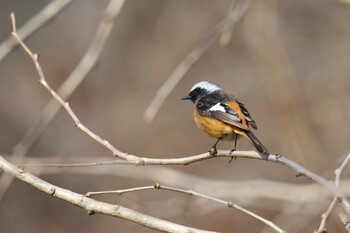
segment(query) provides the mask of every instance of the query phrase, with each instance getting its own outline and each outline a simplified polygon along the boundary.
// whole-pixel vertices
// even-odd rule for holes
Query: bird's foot
[[[234,156],[232,156],[232,154],[235,150],[236,152],[236,148],[232,148],[234,149],[231,149],[229,153],[231,156],[230,161],[229,159],[228,163],[231,163],[234,157],[236,160],[236,157]]]
[[[208,149],[209,154],[212,156],[216,156],[217,154],[217,148],[215,147],[211,147],[213,148]]]

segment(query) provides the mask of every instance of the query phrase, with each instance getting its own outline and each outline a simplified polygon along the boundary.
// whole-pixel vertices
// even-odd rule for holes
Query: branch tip
[[[12,30],[13,30],[12,34],[16,33],[17,32],[16,21],[16,16],[14,12],[11,12],[10,16],[12,23]]]

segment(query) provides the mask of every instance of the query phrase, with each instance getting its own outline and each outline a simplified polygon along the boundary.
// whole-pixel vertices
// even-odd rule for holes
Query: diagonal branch
[[[103,11],[102,17],[96,33],[87,51],[77,66],[60,87],[57,94],[64,100],[69,98],[77,88],[95,64],[99,56],[112,29],[114,23],[113,19],[117,16],[125,0],[111,0],[107,6]],[[12,160],[16,163],[20,162],[32,147],[46,128],[52,121],[60,110],[62,105],[52,98],[47,104],[37,119],[29,129],[19,143],[14,148]],[[0,178],[0,202],[10,185],[11,185],[13,178],[9,176],[3,175]],[[14,15],[12,18],[12,23],[16,41],[20,44],[19,37],[22,42],[21,45],[23,48],[27,47],[26,52],[31,55],[32,59],[39,59],[30,50],[27,46],[23,47],[23,39],[17,30],[15,19]],[[41,72],[40,76],[44,77],[40,65],[36,64],[37,69]]]
[[[178,188],[162,185],[161,186],[158,182],[152,186],[146,186],[128,189],[121,190],[105,191],[93,192],[89,192],[84,196],[90,197],[96,195],[113,194],[122,195],[122,194],[131,192],[147,190],[152,189],[160,189],[182,193],[187,194],[191,196],[195,196],[203,198],[222,204],[226,205],[229,208],[233,208],[237,209],[254,218],[262,222],[277,232],[282,233],[283,233],[287,232],[283,230],[276,225],[272,222],[246,209],[234,203],[226,201],[207,195],[191,190],[186,190]]]
[[[190,232],[197,233],[208,233],[212,231],[201,230],[177,224],[163,220],[138,212],[132,210],[119,205],[114,205],[88,198],[81,194],[76,193],[66,189],[53,185],[27,172],[16,167],[0,156],[0,169],[8,173],[38,189],[54,197],[65,201],[86,210],[89,215],[96,214],[101,214],[120,218],[137,223],[146,227],[164,232],[169,232],[186,233]]]
[[[316,231],[315,229],[315,233],[320,233],[327,232],[326,227],[326,225],[328,218],[332,211],[337,201],[337,199],[338,198],[334,197],[327,210],[322,214],[321,218],[321,222],[319,227]],[[339,187],[340,181],[341,176],[345,168],[349,162],[350,160],[350,153],[349,153],[343,162],[340,167],[335,170],[335,186]]]

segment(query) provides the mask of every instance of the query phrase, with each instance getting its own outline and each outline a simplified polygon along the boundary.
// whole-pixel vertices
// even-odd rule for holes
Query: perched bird
[[[250,125],[253,129],[257,129],[256,123],[252,118],[245,105],[237,100],[232,94],[227,93],[218,85],[209,81],[201,81],[193,86],[190,91],[188,96],[183,97],[182,100],[190,100],[195,104],[194,115],[194,119],[198,127],[208,134],[208,135],[217,139],[217,140],[209,150],[208,150],[212,156],[217,154],[216,145],[222,140],[234,141],[234,147],[231,152],[236,150],[237,140],[239,136],[245,137],[260,153],[269,154],[266,148],[250,130]]]

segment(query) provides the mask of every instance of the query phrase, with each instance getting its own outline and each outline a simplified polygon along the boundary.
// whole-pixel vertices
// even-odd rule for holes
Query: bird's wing
[[[225,103],[218,103],[213,106],[205,110],[204,109],[198,109],[197,107],[197,110],[202,110],[198,112],[201,112],[203,116],[210,117],[228,124],[237,127],[241,129],[247,130],[247,126],[246,126],[242,124],[242,120],[240,114],[227,104]],[[198,107],[200,108],[200,106],[196,106]]]
[[[257,128],[257,126],[255,122],[252,118],[248,110],[244,104],[238,101],[237,102],[246,120],[252,128],[256,130]]]

